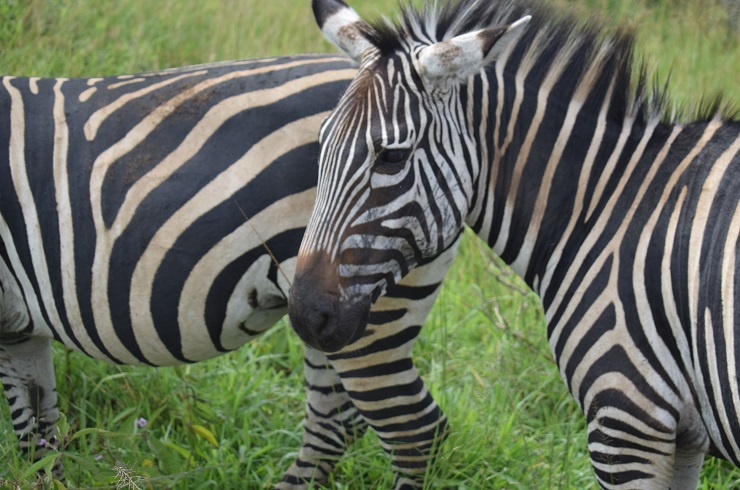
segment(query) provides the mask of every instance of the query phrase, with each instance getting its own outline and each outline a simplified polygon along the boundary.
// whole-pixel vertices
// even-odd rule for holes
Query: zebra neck
[[[602,239],[613,228],[619,228],[619,223],[613,220],[615,206],[627,210],[634,197],[635,184],[650,166],[650,159],[642,156],[660,147],[671,132],[669,127],[659,125],[658,119],[643,121],[633,117],[613,118],[612,96],[608,92],[599,104],[585,104],[588,94],[570,94],[570,99],[554,91],[556,76],[545,77],[541,85],[533,87],[521,85],[514,91],[505,86],[506,77],[498,73],[490,85],[487,132],[483,146],[489,148],[481,152],[487,163],[481,170],[481,178],[489,185],[472,208],[480,210],[475,219],[469,221],[476,233],[540,295],[547,304],[547,288],[556,290],[573,258],[588,240],[596,239],[593,230],[598,229]],[[657,128],[660,136],[653,141]]]

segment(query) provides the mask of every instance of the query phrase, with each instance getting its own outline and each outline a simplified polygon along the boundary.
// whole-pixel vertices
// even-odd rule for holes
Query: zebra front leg
[[[352,401],[370,426],[376,431],[383,447],[391,456],[395,477],[394,486],[396,490],[422,487],[425,474],[432,461],[435,450],[447,435],[447,419],[418,374],[411,357],[412,350],[423,323],[432,307],[440,289],[441,284],[454,258],[460,238],[453,245],[433,261],[415,269],[377,301],[370,313],[367,329],[362,339],[349,345],[337,353],[328,355]]]
[[[306,389],[306,415],[304,421],[304,433],[303,444],[296,459],[275,488],[282,490],[308,488],[309,483],[319,483],[325,481],[349,444],[363,436],[368,425],[352,403],[338,376],[324,354],[308,346],[304,346],[304,358]]]
[[[55,379],[52,360],[50,339],[25,336],[19,333],[17,336],[4,336],[0,345],[0,375],[8,402],[14,430],[23,452],[32,455],[34,460],[38,461],[46,455],[48,449],[57,445],[57,424],[59,417]],[[63,471],[61,463],[58,459],[53,466],[52,476],[59,480],[63,480]]]
[[[434,400],[418,374],[409,356],[393,356],[404,351],[404,346],[397,346],[388,350],[389,357],[376,356],[364,366],[356,366],[341,373],[343,384],[350,394],[352,400],[369,425],[375,430],[385,451],[390,454],[395,475],[393,488],[397,490],[418,488],[422,487],[426,470],[432,460],[434,449],[445,439],[447,432],[446,417]],[[352,363],[350,359],[339,356],[331,356],[333,364],[341,369]],[[409,331],[403,332],[415,336],[419,331],[411,326]]]

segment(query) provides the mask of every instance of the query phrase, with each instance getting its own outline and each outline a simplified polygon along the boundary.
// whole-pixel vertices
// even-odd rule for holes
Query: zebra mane
[[[524,59],[533,63],[527,79],[542,80],[552,66],[562,62],[567,66],[558,84],[560,92],[572,93],[585,76],[591,77],[592,93],[600,94],[599,102],[604,100],[613,81],[610,117],[617,121],[630,116],[641,122],[660,119],[666,122],[677,122],[689,119],[696,121],[718,118],[732,121],[738,117],[740,110],[721,95],[713,98],[704,97],[695,103],[679,105],[670,100],[666,85],[659,85],[655,79],[649,81],[648,64],[643,60],[636,62],[634,53],[635,33],[630,28],[608,29],[598,20],[579,21],[573,15],[560,13],[539,0],[433,0],[420,7],[414,6],[410,0],[399,0],[401,15],[394,21],[382,18],[372,20],[364,26],[365,36],[376,48],[381,56],[404,50],[410,42],[430,44],[448,39],[459,34],[495,25],[510,23],[528,14],[532,16],[532,21],[507,61],[510,66],[518,66]]]

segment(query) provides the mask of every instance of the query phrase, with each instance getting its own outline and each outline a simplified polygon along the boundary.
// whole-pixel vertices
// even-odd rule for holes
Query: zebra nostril
[[[322,300],[317,302],[308,309],[307,325],[316,337],[325,337],[331,334],[334,329],[335,321],[335,315],[333,306],[328,300]]]

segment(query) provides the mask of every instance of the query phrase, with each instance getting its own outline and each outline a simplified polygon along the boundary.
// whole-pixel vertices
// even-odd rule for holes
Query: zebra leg
[[[325,481],[349,444],[363,436],[367,428],[367,424],[353,404],[343,386],[341,380],[328,361],[326,355],[308,346],[304,346],[304,358],[306,389],[306,415],[304,421],[304,435],[303,444],[296,459],[275,489],[307,489],[310,483],[319,483]]]
[[[337,353],[328,355],[352,401],[368,423],[376,432],[384,449],[391,455],[395,477],[394,486],[396,490],[422,487],[427,468],[431,463],[435,449],[447,436],[447,419],[420,377],[411,359],[412,350],[422,325],[433,305],[443,280],[451,264],[460,239],[455,244],[432,262],[414,269],[407,277],[378,300],[371,311],[365,336]]]
[[[709,439],[700,416],[694,407],[687,405],[679,413],[679,420],[674,420],[667,410],[660,409],[638,393],[619,393],[615,390],[604,390],[597,397],[599,406],[588,422],[588,443],[593,467],[601,487],[611,489],[645,488],[679,490],[697,488],[703,457],[708,450]]]
[[[48,449],[57,445],[57,424],[59,417],[55,379],[52,360],[50,339],[24,336],[19,334],[13,343],[7,335],[3,337],[0,347],[0,376],[9,405],[13,426],[23,452],[32,454],[35,461],[44,457]],[[60,481],[64,478],[61,462],[57,461],[53,468],[52,476]]]
[[[339,371],[344,385],[356,407],[376,432],[385,451],[390,454],[395,475],[394,489],[408,489],[421,487],[433,450],[446,436],[446,417],[432,397],[413,364],[410,355],[419,327],[410,326],[390,338],[379,338],[376,334],[383,331],[378,329],[356,350],[329,357]],[[382,352],[375,351],[370,355],[363,355],[362,348],[376,349],[376,344],[383,344]],[[368,323],[368,329],[377,326]],[[404,316],[398,323],[403,322]]]
[[[673,478],[670,486],[671,490],[692,490],[697,488],[705,456],[709,448],[709,437],[701,417],[695,406],[691,404],[686,406],[680,418],[677,434]]]

